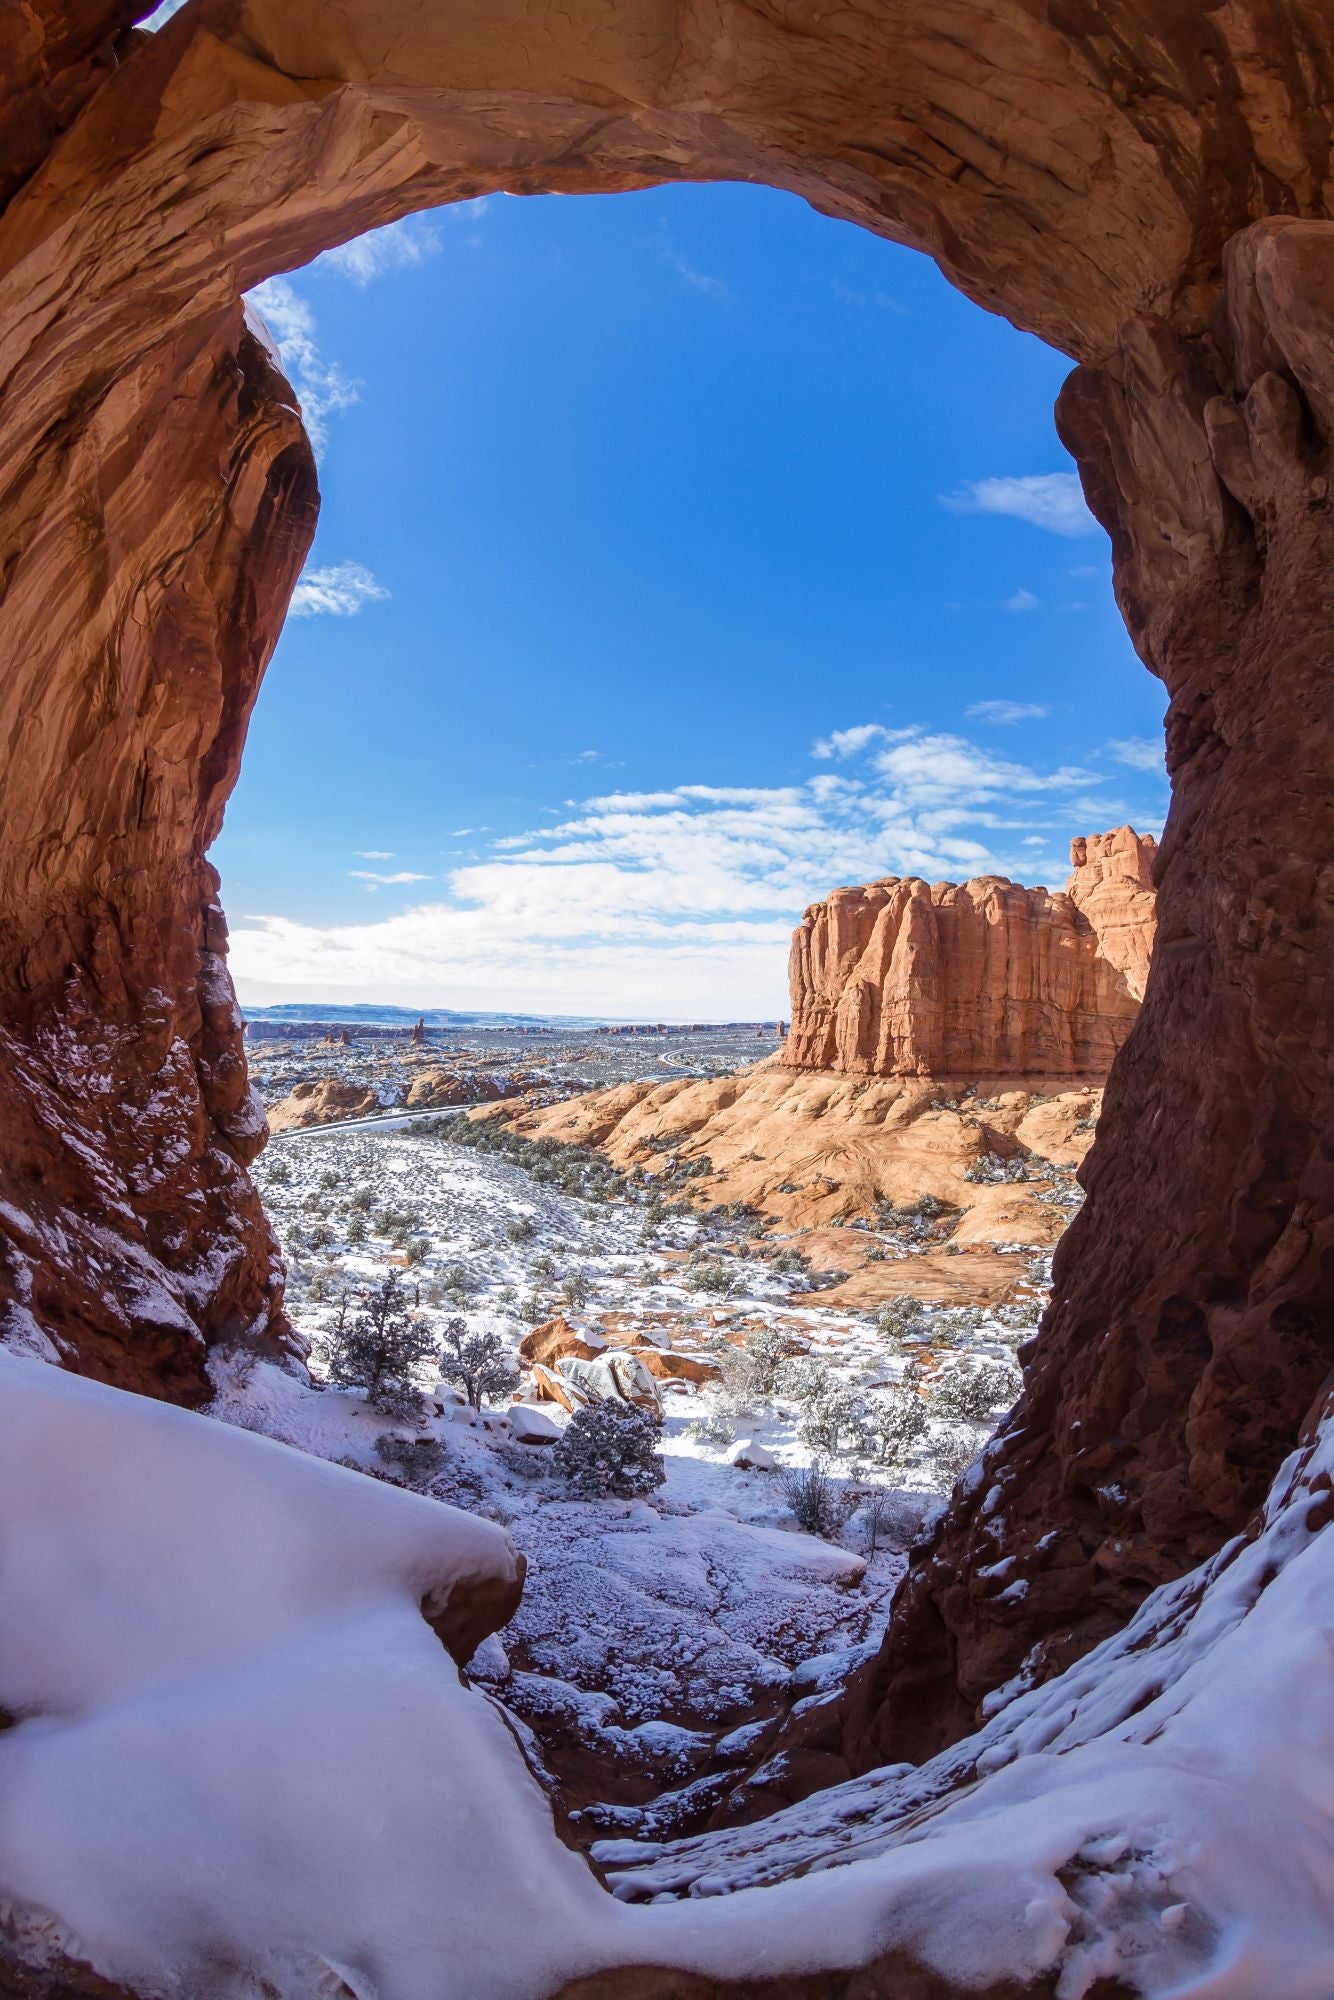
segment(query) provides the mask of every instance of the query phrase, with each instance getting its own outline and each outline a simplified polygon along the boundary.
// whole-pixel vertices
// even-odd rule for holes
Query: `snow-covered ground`
[[[1013,1692],[976,1736],[916,1771],[898,1766],[819,1794],[757,1825],[679,1841],[606,1841],[598,1850],[612,1893],[558,1837],[504,1710],[461,1679],[418,1609],[514,1576],[509,1540],[489,1524],[222,1424],[0,1352],[0,1705],[0,1897],[5,1938],[30,1958],[64,1952],[147,1994],[242,2000],[543,2000],[581,1974],[645,1962],[748,1978],[859,1964],[898,1950],[968,1989],[1053,1975],[1060,2000],[1083,2000],[1114,1978],[1154,2000],[1327,2000],[1334,1982],[1334,1677],[1328,1634],[1334,1602],[1334,1425],[1281,1469],[1258,1531],[1150,1599],[1127,1630],[1039,1691]]]
[[[1035,1323],[1041,1294],[1001,1319],[983,1312],[922,1311],[905,1336],[881,1329],[874,1316],[824,1307],[802,1267],[783,1270],[783,1241],[748,1239],[745,1219],[711,1221],[678,1207],[658,1217],[650,1188],[607,1190],[601,1169],[575,1154],[554,1156],[546,1181],[503,1157],[451,1142],[452,1121],[431,1121],[428,1132],[299,1133],[263,1156],[256,1173],[290,1264],[289,1309],[310,1344],[317,1380],[345,1296],[354,1304],[391,1269],[401,1269],[409,1299],[436,1327],[451,1316],[496,1334],[517,1367],[519,1342],[532,1324],[562,1311],[592,1344],[635,1340],[717,1361],[765,1335],[782,1337],[796,1363],[770,1395],[740,1399],[723,1385],[662,1381],[664,1485],[647,1500],[573,1499],[547,1448],[514,1443],[500,1408],[472,1424],[448,1407],[417,1430],[445,1446],[443,1463],[419,1484],[428,1492],[504,1523],[529,1563],[524,1599],[514,1622],[485,1651],[477,1669],[534,1731],[585,1839],[606,1827],[655,1834],[704,1823],[763,1721],[793,1697],[792,1674],[813,1656],[834,1655],[844,1668],[875,1649],[910,1538],[991,1426],[940,1414],[898,1462],[877,1466],[858,1433],[812,1444],[809,1403],[780,1386],[813,1366],[850,1407],[872,1409],[915,1371],[927,1388],[961,1357],[1000,1369]],[[215,1361],[216,1415],[384,1477],[390,1471],[375,1447],[386,1426],[356,1390],[312,1392],[289,1374],[222,1356]],[[828,1462],[847,1521],[826,1540],[799,1531],[780,1473],[818,1458]],[[746,1471],[730,1461],[739,1437],[764,1448],[776,1470]],[[888,1497],[888,1517],[870,1549],[868,1501]],[[560,1428],[566,1413],[544,1405]]]

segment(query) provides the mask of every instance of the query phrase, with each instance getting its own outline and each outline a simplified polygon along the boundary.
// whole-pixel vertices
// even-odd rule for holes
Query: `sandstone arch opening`
[[[202,1342],[228,1335],[283,1344],[279,1276],[245,1166],[263,1137],[247,1087],[207,846],[236,769],[253,692],[314,527],[313,468],[284,384],[242,322],[240,293],[333,242],[421,206],[501,188],[616,189],[667,179],[763,179],[935,255],[961,289],[1058,345],[1078,363],[1057,417],[1114,547],[1119,598],[1141,657],[1167,684],[1173,805],[1159,871],[1160,942],[1144,1012],[1114,1071],[1082,1215],[1062,1247],[1055,1305],[986,1494],[963,1494],[911,1574],[885,1650],[853,1695],[846,1730],[857,1762],[927,1754],[971,1725],[979,1699],[1023,1666],[1040,1679],[1119,1626],[1148,1591],[1242,1530],[1320,1393],[1329,1367],[1334,1175],[1324,1136],[1329,1112],[1329,449],[1334,228],[1328,222],[1330,23],[1310,7],[1149,23],[1136,7],[1106,7],[1080,32],[1013,5],[962,10],[956,35],[906,3],[798,22],[787,10],[663,5],[526,12],[512,33],[481,6],[430,18],[395,2],[326,18],[253,0],[198,0],[149,43],[132,37],[133,6],[45,9],[47,36],[15,48],[0,236],[6,690],[7,800],[0,858],[4,968],[3,1182],[10,1220],[0,1262],[8,1335],[120,1384],[188,1400],[200,1394]],[[1030,1587],[1018,1605],[986,1600],[975,1579],[1000,1544]]]

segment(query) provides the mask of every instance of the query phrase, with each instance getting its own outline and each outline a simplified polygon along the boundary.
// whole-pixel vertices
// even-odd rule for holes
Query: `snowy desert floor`
[[[531,1754],[552,1781],[572,1838],[585,1845],[604,1834],[653,1839],[700,1827],[762,1745],[766,1725],[795,1701],[811,1699],[876,1648],[907,1543],[984,1440],[993,1417],[964,1414],[931,1387],[978,1378],[1008,1401],[1015,1346],[1032,1332],[1043,1299],[1038,1283],[1004,1313],[917,1308],[905,1330],[874,1314],[826,1308],[790,1244],[737,1218],[702,1217],[614,1183],[591,1157],[547,1148],[530,1166],[450,1140],[459,1123],[436,1119],[418,1131],[294,1133],[267,1149],[256,1174],[289,1264],[289,1311],[310,1347],[317,1383],[338,1313],[398,1268],[410,1302],[436,1327],[453,1318],[494,1333],[519,1373],[514,1395],[532,1394],[518,1345],[534,1324],[560,1312],[592,1348],[637,1345],[705,1380],[661,1379],[663,1485],[647,1499],[573,1498],[547,1447],[517,1441],[504,1397],[474,1416],[442,1385],[421,1423],[396,1428],[444,1448],[430,1472],[411,1478],[382,1455],[387,1424],[358,1389],[311,1388],[278,1366],[219,1355],[212,1415],[468,1509],[507,1528],[529,1565],[522,1604],[511,1625],[483,1648],[472,1670],[532,1732]],[[800,1531],[783,1490],[783,1468],[827,1464],[837,1506],[824,1538]],[[709,1377],[767,1341],[790,1359],[762,1396]],[[869,1420],[908,1397],[922,1408],[911,1438],[888,1447]],[[549,1401],[541,1406],[557,1430],[570,1419]],[[887,1257],[911,1252],[887,1231]],[[419,1383],[430,1391],[440,1372],[425,1366]],[[737,1466],[736,1455],[768,1463],[764,1471]]]

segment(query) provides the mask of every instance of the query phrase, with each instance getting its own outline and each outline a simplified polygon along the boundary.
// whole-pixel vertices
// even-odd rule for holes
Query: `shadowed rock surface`
[[[30,0],[0,28],[0,643],[6,812],[0,832],[0,1312],[6,1334],[108,1380],[188,1400],[202,1395],[208,1341],[287,1339],[273,1245],[245,1169],[265,1134],[247,1083],[208,848],[235,777],[250,706],[315,525],[315,475],[290,390],[244,322],[238,296],[261,278],[411,209],[495,190],[614,191],[664,179],[760,179],[934,256],[961,289],[1077,359],[1057,420],[1113,544],[1118,597],[1140,657],[1167,687],[1172,810],[1156,865],[1158,940],[1143,1009],[1113,1068],[1081,1215],[1061,1245],[1053,1305],[983,1492],[962,1490],[908,1574],[885,1647],[849,1709],[850,1761],[924,1755],[969,1726],[983,1693],[1020,1672],[1043,1678],[1245,1522],[1330,1367],[1334,1234],[1330,1023],[1334,1016],[1330,650],[1334,605],[1334,225],[1329,224],[1334,18],[1312,0],[1201,7],[1107,0],[1071,11],[1015,0],[872,0],[844,9],[663,0],[423,8],[414,0],[194,0],[155,38],[133,35],[123,0]],[[988,1596],[977,1574],[1004,1554],[1027,1591]]]

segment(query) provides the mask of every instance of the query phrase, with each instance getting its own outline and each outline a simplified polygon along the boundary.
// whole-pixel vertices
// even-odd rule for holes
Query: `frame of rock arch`
[[[250,709],[315,526],[315,469],[292,393],[242,313],[244,290],[375,224],[486,191],[614,191],[671,179],[764,181],[933,256],[962,290],[1075,358],[1056,418],[1114,548],[1117,595],[1141,659],[1167,686],[1172,808],[1159,864],[1158,941],[1145,1007],[1111,1077],[1081,1213],[1058,1253],[1054,1302],[981,1488],[961,1492],[910,1569],[884,1649],[844,1704],[849,1767],[927,1754],[971,1725],[981,1695],[1021,1670],[1040,1680],[1122,1623],[1152,1585],[1189,1567],[1243,1525],[1323,1389],[1334,1321],[1334,1152],[1330,1140],[1334,933],[1331,658],[1334,647],[1334,228],[1330,208],[1334,19],[1316,0],[851,0],[452,0],[193,0],[155,37],[133,28],[147,0],[27,0],[0,20],[0,735],[0,1322],[7,1338],[122,1386],[198,1402],[208,1343],[231,1337],[290,1348],[276,1250],[246,1171],[266,1132],[247,1080],[215,876],[203,858],[236,775]],[[976,1573],[1005,1553],[1028,1589],[998,1602]]]

